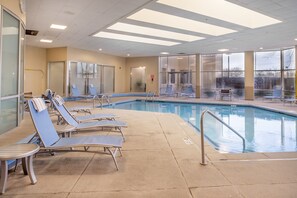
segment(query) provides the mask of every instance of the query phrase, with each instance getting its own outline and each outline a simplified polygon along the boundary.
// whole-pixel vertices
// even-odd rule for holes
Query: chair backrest
[[[282,88],[279,86],[275,86],[273,90],[273,96],[276,97],[281,97],[282,95]]]
[[[165,92],[167,94],[173,94],[173,86],[171,84],[167,84]]]
[[[91,83],[88,87],[89,94],[93,96],[97,95],[97,92],[96,87],[94,87]]]
[[[219,91],[223,94],[230,94],[231,93],[231,89],[222,89]]]
[[[60,139],[57,133],[51,120],[47,110],[42,110],[44,111],[39,112],[35,109],[33,105],[32,100],[29,100],[28,103],[31,117],[36,130],[44,146],[47,147],[52,145]]]
[[[60,105],[53,99],[51,100],[54,105],[56,109],[65,120],[68,124],[73,126],[76,127],[78,126],[78,121],[76,120],[75,119],[69,112],[63,104],[61,105]]]
[[[192,85],[184,85],[181,90],[181,93],[192,94],[194,93],[194,90]]]
[[[80,90],[78,89],[76,85],[72,85],[71,88],[71,90],[72,96],[76,97],[77,96],[81,96]]]

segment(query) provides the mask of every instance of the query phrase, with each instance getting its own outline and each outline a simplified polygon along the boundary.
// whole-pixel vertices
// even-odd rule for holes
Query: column
[[[254,100],[254,52],[252,51],[247,51],[249,52],[245,52],[245,100]]]
[[[201,96],[201,72],[200,65],[201,63],[200,58],[200,54],[196,54],[196,98],[200,98]]]
[[[297,80],[296,82],[297,76],[297,71],[296,73],[297,65],[297,44],[295,47],[295,98],[297,98],[297,90],[296,92],[297,88]]]

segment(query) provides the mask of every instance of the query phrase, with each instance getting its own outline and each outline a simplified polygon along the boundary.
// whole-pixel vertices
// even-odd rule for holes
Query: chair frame
[[[31,100],[29,100],[29,104],[30,114],[35,128],[42,143],[41,148],[42,150],[46,150],[51,152],[55,151],[56,152],[83,152],[100,153],[107,154],[111,155],[117,170],[119,170],[118,165],[116,159],[117,152],[119,151],[121,157],[122,155],[121,151],[123,140],[123,138],[118,136],[103,136],[99,135],[95,136],[86,136],[78,137],[60,138],[58,135],[50,118],[47,109],[41,112],[37,112],[34,107]],[[53,138],[55,142],[47,141],[43,134],[40,130],[39,123],[40,122],[39,118],[45,118],[47,120],[42,120],[42,124],[45,124],[46,128],[46,132],[50,138]],[[105,151],[89,151],[89,147],[103,147]],[[76,147],[83,147],[85,150],[72,149]],[[109,142],[115,141],[119,144],[113,144]],[[98,143],[98,141],[104,142],[102,141],[105,140],[104,143]],[[36,115],[39,115],[40,117],[36,119]],[[108,153],[105,153],[107,149]],[[82,143],[84,141],[87,143]]]

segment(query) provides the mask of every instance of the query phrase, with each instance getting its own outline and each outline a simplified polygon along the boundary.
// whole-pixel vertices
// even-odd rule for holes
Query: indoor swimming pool
[[[200,128],[200,117],[202,112],[207,109],[213,113],[231,127],[244,138],[246,144],[243,148],[243,140],[228,128],[208,114],[205,114],[204,121],[204,130],[205,136],[209,143],[221,152],[239,153],[240,152],[280,152],[297,151],[297,145],[296,141],[297,131],[297,117],[250,106],[222,105],[191,103],[167,102],[160,101],[148,102],[137,100],[115,104],[110,108],[144,111],[168,113],[173,113],[178,115],[186,121],[192,123],[198,131]]]

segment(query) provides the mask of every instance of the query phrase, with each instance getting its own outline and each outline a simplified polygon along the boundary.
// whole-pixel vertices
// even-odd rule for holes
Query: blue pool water
[[[244,152],[274,152],[297,151],[297,145],[296,141],[297,131],[297,117],[253,107],[245,106],[200,104],[194,103],[161,102],[160,102],[131,101],[133,102],[120,103],[112,106],[112,108],[121,109],[128,109],[132,110],[145,111],[169,113],[174,113],[178,115],[188,122],[189,121],[199,129],[200,129],[200,116],[203,111],[207,109],[211,111],[243,136],[246,142],[246,146]],[[207,114],[205,114],[204,127],[205,136],[210,143],[217,149],[222,152],[243,152],[243,148],[242,140],[226,127]]]

